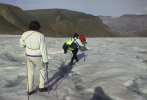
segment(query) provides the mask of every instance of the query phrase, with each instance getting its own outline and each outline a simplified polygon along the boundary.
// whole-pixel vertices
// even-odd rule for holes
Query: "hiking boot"
[[[39,92],[47,92],[48,90],[48,88],[46,87],[42,88],[39,88]]]
[[[76,62],[80,61],[78,60],[80,59],[76,59]]]
[[[33,95],[31,94],[35,93],[35,90],[34,90],[30,92],[27,92],[28,95]]]
[[[74,63],[72,62],[70,62],[69,65],[74,65]]]

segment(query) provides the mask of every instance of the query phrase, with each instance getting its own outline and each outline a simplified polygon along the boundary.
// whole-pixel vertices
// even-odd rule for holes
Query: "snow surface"
[[[62,48],[62,44],[69,38],[46,38],[47,40],[49,61],[49,79],[50,89],[49,93],[42,93],[38,92],[30,96],[30,100],[147,100],[147,69],[146,71],[147,65],[147,38],[88,38],[87,42],[88,42],[87,46],[89,49],[85,51],[79,51],[78,56],[80,60],[73,66],[69,66],[67,65],[71,57],[71,53],[64,54]],[[26,66],[24,49],[19,47],[19,40],[20,36],[13,36],[9,35],[5,36],[0,34],[0,100],[28,100],[26,92]],[[34,88],[38,87],[38,77],[36,72],[35,79],[35,84]]]

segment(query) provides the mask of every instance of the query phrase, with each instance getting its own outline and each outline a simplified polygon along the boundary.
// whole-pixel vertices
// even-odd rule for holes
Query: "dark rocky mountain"
[[[79,12],[62,9],[50,9],[40,10],[24,11],[20,8],[15,6],[3,4],[0,4],[0,34],[22,34],[22,32],[26,31],[29,23],[32,20],[38,20],[41,24],[42,27],[40,31],[44,33],[47,36],[55,37],[59,37],[72,36],[73,33],[78,32],[83,32],[88,36],[94,37],[101,36],[99,37],[111,36],[115,36],[108,27],[104,24],[102,22],[98,17],[91,15]]]
[[[92,15],[87,14],[75,11],[73,11],[62,9],[46,9],[42,10],[39,10],[27,11],[28,13],[29,14],[36,17],[36,18],[43,26],[46,32],[47,32],[53,36],[71,36],[73,33],[78,32],[83,32],[88,36],[94,37],[101,36],[99,37],[108,36],[114,36],[108,27],[104,24],[102,22],[99,18]]]
[[[30,22],[31,18],[29,15],[18,7],[10,5],[2,4],[0,4],[0,34],[19,34],[24,31],[27,30],[28,23]]]

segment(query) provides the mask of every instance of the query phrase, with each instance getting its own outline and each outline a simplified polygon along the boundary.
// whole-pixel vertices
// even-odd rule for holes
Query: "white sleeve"
[[[44,64],[45,63],[48,62],[48,56],[47,51],[47,47],[44,35],[41,35],[40,39],[41,37],[40,42],[40,49],[43,59]]]
[[[25,42],[24,41],[23,36],[21,36],[20,41],[20,45],[19,43],[20,47],[21,47],[25,48],[26,46]]]
[[[76,41],[80,47],[83,47],[84,46],[79,39],[76,39]]]

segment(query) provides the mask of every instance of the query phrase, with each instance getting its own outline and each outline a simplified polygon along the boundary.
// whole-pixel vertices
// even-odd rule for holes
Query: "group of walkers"
[[[79,34],[78,33],[74,33],[73,37],[66,42],[65,42],[63,46],[64,52],[66,55],[67,51],[68,50],[72,51],[73,57],[72,55],[71,62],[68,64],[73,65],[74,64],[74,60],[76,60],[77,63],[79,60],[77,56],[78,50],[80,49],[81,50],[85,50],[86,49],[85,44],[87,43],[85,37],[83,33]],[[86,41],[81,41],[84,40]]]
[[[27,94],[30,95],[34,93],[36,91],[33,88],[34,82],[34,78],[35,68],[38,67],[39,69],[39,81],[40,79],[39,86],[39,92],[45,92],[49,90],[47,89],[49,88],[45,87],[45,80],[46,70],[45,66],[47,67],[49,63],[48,60],[47,46],[46,43],[45,38],[43,34],[39,32],[39,30],[41,27],[38,21],[32,21],[29,25],[29,31],[24,32],[21,37],[20,40],[20,46],[24,48],[25,48],[26,59],[27,65]],[[79,49],[83,50],[87,49],[86,48],[85,44],[87,44],[85,35],[83,35],[85,34],[81,32],[79,33],[74,33],[73,37],[67,41],[63,44],[64,53],[66,54],[69,51],[71,51],[73,55],[69,64],[72,65],[74,64],[74,59],[77,63],[79,60],[77,54]]]

